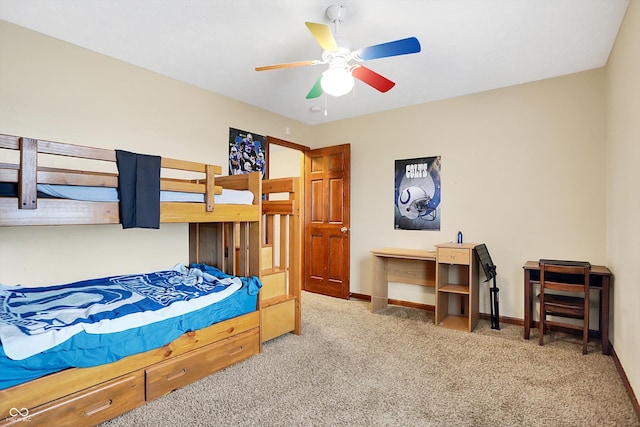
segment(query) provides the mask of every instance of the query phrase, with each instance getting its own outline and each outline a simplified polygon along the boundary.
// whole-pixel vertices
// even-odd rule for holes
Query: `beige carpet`
[[[522,327],[503,324],[500,331],[490,329],[488,322],[482,320],[474,333],[458,332],[434,326],[431,312],[392,306],[380,314],[370,314],[368,302],[341,300],[303,292],[303,335],[288,334],[264,344],[262,353],[108,422],[105,426],[482,426],[640,426],[632,405],[610,357],[602,355],[597,342],[591,342],[588,355],[582,355],[579,340],[561,334],[553,335],[543,347],[538,346],[536,331],[529,342],[522,339]]]

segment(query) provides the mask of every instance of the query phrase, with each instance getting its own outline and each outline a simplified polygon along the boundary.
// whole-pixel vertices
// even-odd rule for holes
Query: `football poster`
[[[252,172],[260,172],[263,179],[268,177],[267,170],[266,137],[264,136],[233,128],[229,128],[229,175],[245,174]]]
[[[441,181],[440,177],[441,165],[441,156],[399,160],[395,160],[394,228],[402,230],[440,230],[440,224],[441,214],[440,210],[441,190]]]

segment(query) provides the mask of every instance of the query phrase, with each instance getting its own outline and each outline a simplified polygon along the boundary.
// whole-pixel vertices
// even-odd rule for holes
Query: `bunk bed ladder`
[[[262,190],[267,199],[262,202],[263,218],[262,222],[261,269],[260,277],[263,285],[260,295],[261,315],[261,327],[262,343],[289,332],[301,334],[301,285],[302,281],[301,262],[301,232],[300,211],[301,191],[299,178],[281,178],[263,181]]]

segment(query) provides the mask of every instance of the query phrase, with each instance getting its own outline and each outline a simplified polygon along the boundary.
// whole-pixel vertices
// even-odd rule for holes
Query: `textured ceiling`
[[[0,0],[0,18],[68,42],[308,124],[316,124],[524,83],[605,66],[630,0],[343,0],[347,14],[338,31],[356,48],[414,36],[420,40],[421,53],[367,61],[366,66],[396,82],[396,87],[383,94],[358,81],[353,93],[337,98],[325,96],[309,101],[305,97],[325,67],[321,65],[256,72],[254,67],[285,62],[320,59],[322,50],[305,25],[305,21],[331,24],[324,11],[335,1],[304,0]],[[314,106],[320,107],[318,112],[312,112]]]

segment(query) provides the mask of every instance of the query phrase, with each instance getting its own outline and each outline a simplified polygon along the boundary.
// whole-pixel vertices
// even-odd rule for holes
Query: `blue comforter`
[[[185,286],[182,282],[174,284],[174,289],[161,298],[155,297],[149,305],[157,307],[151,313],[155,320],[147,324],[139,324],[115,328],[108,332],[92,332],[87,319],[99,320],[96,328],[100,329],[100,323],[123,322],[130,316],[137,316],[136,312],[131,312],[133,306],[144,307],[146,303],[141,303],[147,296],[133,304],[120,304],[116,310],[83,316],[62,317],[66,327],[81,325],[80,330],[64,340],[45,350],[19,360],[8,357],[6,343],[0,349],[0,390],[54,372],[71,367],[88,367],[113,362],[126,356],[150,350],[167,344],[188,331],[200,329],[221,321],[254,311],[256,307],[257,297],[261,284],[257,277],[237,278],[228,275],[215,268],[201,264],[189,269],[182,267],[171,272],[182,270],[203,278],[202,282],[187,284],[193,288],[221,286],[220,283],[231,282],[237,285],[223,285],[225,289],[236,289],[223,299],[203,305],[201,297],[184,295],[178,290]],[[16,310],[30,315],[34,322],[30,330],[27,322],[20,326],[26,330],[51,332],[53,325],[61,320],[50,321],[51,316],[45,315],[41,320],[37,319],[36,311]],[[170,300],[194,304],[192,308],[178,314],[162,311],[172,304],[165,304]],[[159,272],[151,274],[160,276],[165,284],[170,278],[179,276],[172,273]],[[120,290],[116,298],[110,289],[108,294],[115,302],[127,297],[128,293]],[[14,315],[17,307],[27,307],[13,304]],[[208,281],[214,277],[217,281]],[[67,303],[69,298],[61,300]],[[134,276],[117,276],[121,278]]]

